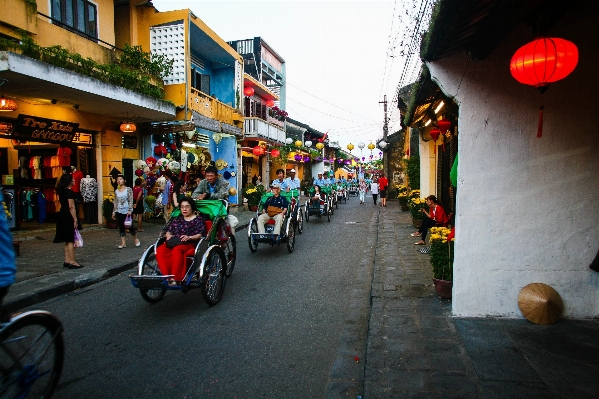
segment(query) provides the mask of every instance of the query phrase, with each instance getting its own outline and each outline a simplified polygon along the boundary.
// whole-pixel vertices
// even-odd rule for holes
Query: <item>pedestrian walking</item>
[[[61,208],[59,212],[56,227],[56,234],[53,243],[64,243],[64,248],[65,258],[63,266],[72,269],[76,269],[84,267],[75,261],[75,251],[74,242],[75,230],[80,227],[76,212],[76,200],[77,196],[71,189],[75,182],[73,176],[69,174],[63,174],[60,178],[56,186],[56,191],[58,195]]]
[[[387,192],[388,184],[388,179],[386,178],[384,173],[382,173],[380,178],[378,179],[379,187],[380,193],[379,191],[381,201],[381,205],[382,207],[386,207]]]
[[[125,186],[125,180],[123,175],[118,175],[116,180],[117,188],[115,191],[115,197],[112,218],[117,221],[119,228],[119,232],[121,239],[121,245],[117,247],[120,249],[126,248],[126,232],[125,221],[127,217],[132,215],[133,209],[133,190],[129,187]],[[141,244],[136,235],[137,229],[131,224],[129,231],[134,240],[135,247]]]
[[[371,184],[370,183],[370,188],[373,198],[374,204],[377,205],[377,199],[379,191],[379,187],[378,180],[376,177],[374,177]]]
[[[359,180],[358,190],[359,194],[360,204],[364,204],[365,196],[367,190],[367,186],[363,178]]]
[[[137,219],[137,232],[143,232],[142,228],[142,224],[143,218],[145,212],[144,201],[144,191],[143,187],[144,181],[140,178],[135,179],[135,185],[133,189],[133,195],[134,201],[133,208],[133,215],[135,215]]]

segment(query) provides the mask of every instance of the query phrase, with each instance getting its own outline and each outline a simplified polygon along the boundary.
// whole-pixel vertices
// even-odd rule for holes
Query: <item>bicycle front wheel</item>
[[[61,322],[50,313],[41,311],[35,311],[22,314],[16,317],[0,331],[0,375],[1,379],[0,388],[0,398],[51,398],[62,372],[64,360],[64,351],[63,328]]]

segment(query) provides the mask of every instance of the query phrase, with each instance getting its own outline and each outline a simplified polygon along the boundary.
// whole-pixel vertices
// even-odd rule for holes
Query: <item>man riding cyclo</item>
[[[313,182],[313,186],[319,185],[318,186],[322,187],[329,184],[328,179],[325,180],[323,177],[323,173],[321,172],[319,172],[317,177]]]
[[[228,195],[229,195],[228,190],[229,183],[218,176],[218,169],[214,166],[211,165],[206,168],[205,173],[205,179],[200,182],[192,195],[192,199],[196,200],[197,199],[227,199]]]
[[[285,173],[283,169],[277,169],[276,173],[277,175],[277,179],[271,182],[271,184],[267,190],[267,191],[271,191],[273,183],[277,183],[278,184],[281,190],[290,191],[290,187],[289,184],[288,179],[285,179]]]
[[[265,234],[265,224],[270,219],[275,219],[275,224],[274,231],[275,239],[279,237],[282,224],[288,209],[289,203],[286,198],[281,196],[281,188],[279,183],[275,181],[271,184],[271,188],[273,195],[266,200],[263,206],[262,213],[257,220],[258,233]]]
[[[285,181],[289,190],[299,190],[300,188],[300,183],[301,185],[300,179],[295,177],[296,175],[296,170],[292,168],[289,172],[290,176],[285,179]]]
[[[325,174],[325,178],[328,178],[329,184],[330,185],[334,187],[337,181],[335,178],[333,173],[332,172],[330,173]]]

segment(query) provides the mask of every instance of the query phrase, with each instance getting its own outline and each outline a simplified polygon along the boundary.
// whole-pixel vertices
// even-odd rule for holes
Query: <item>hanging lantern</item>
[[[535,86],[542,94],[548,88],[549,84],[562,79],[569,75],[576,68],[578,61],[578,50],[575,44],[569,41],[559,38],[539,38],[525,45],[518,49],[512,58],[510,64],[510,71],[513,77],[520,83]],[[539,106],[539,118],[537,134],[538,139],[542,136],[543,114],[544,105]]]
[[[375,144],[373,144],[372,142],[368,144],[367,148],[371,150],[371,151],[376,148]]]
[[[296,154],[294,157],[295,160],[299,162],[300,161],[302,161],[303,157],[301,154]]]
[[[317,149],[322,150],[324,148],[324,144],[320,142],[319,142],[315,145]]]
[[[304,145],[309,148],[311,147],[313,143],[311,142],[313,141],[308,140],[306,141],[305,141]]]
[[[346,160],[343,162],[347,165],[350,165],[351,163],[351,161],[350,160]]]
[[[17,109],[17,105],[15,101],[11,99],[2,97],[1,99],[0,97],[0,111],[5,112],[9,112],[14,111]]]
[[[358,143],[358,147],[361,151],[362,150],[365,148],[365,143],[361,142]]]
[[[354,149],[354,145],[351,143],[350,142],[347,146],[347,148],[350,152]]]
[[[260,146],[258,145],[254,147],[252,151],[254,155],[259,156],[263,155],[264,153],[264,149]]]
[[[437,120],[437,124],[442,133],[443,133],[447,132],[450,128],[451,126],[451,122],[446,119],[442,119],[438,121]]]
[[[122,122],[119,128],[121,132],[126,133],[132,133],[136,131],[136,126],[134,123],[130,122]]]
[[[216,133],[212,135],[212,137],[217,146],[219,146],[218,145],[222,139],[222,134],[218,133]]]
[[[273,107],[275,104],[274,100],[270,99],[266,101],[266,106],[269,107]]]
[[[248,97],[250,97],[254,95],[255,91],[252,87],[248,86],[244,88],[244,95]]]
[[[270,155],[275,158],[280,156],[280,151],[277,149],[273,149],[272,151],[271,149]]]
[[[294,145],[298,147],[301,147],[303,144],[301,140],[296,140],[298,141],[295,141]]]
[[[305,162],[309,162],[311,160],[310,156],[307,156],[307,155],[303,157],[303,161]]]
[[[379,148],[384,150],[387,147],[388,143],[386,141],[382,140],[378,143]]]
[[[285,142],[288,146],[289,145],[293,143],[293,139],[291,138],[286,138]]]
[[[362,161],[365,161],[365,157],[362,157]]]
[[[436,155],[436,141],[439,137],[442,131],[437,128],[432,128],[429,133],[433,139],[435,143],[434,148],[434,152]]]

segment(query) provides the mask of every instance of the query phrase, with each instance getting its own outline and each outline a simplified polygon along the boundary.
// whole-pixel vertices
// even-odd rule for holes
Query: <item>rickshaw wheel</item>
[[[226,263],[224,251],[219,247],[212,247],[207,257],[204,265],[203,282],[201,286],[201,292],[206,303],[211,306],[216,305],[221,299],[224,292],[226,280]]]
[[[329,211],[327,213],[327,218],[328,222],[330,222],[332,213],[332,206]]]
[[[306,202],[306,209],[305,216],[306,222],[309,222],[309,216],[310,218],[309,211],[310,213],[309,208],[309,202]]]
[[[226,243],[220,246],[223,249],[227,263],[226,277],[230,277],[232,273],[235,266],[236,260],[236,239],[234,235],[228,235],[228,239]]]
[[[252,238],[251,234],[258,233],[257,222],[257,221],[254,217],[250,222],[250,233],[251,233],[248,237],[248,242],[249,248],[251,252],[256,252],[258,248],[258,243],[252,239]]]
[[[291,253],[294,251],[295,241],[295,231],[294,224],[290,218],[287,224],[287,248],[289,253]]]
[[[301,208],[298,208],[298,215],[297,226],[299,234],[302,234],[303,232],[303,225],[304,217]]]
[[[142,271],[141,275],[162,275],[159,269],[154,251],[150,251],[147,256],[143,263]],[[144,300],[148,302],[153,304],[159,302],[164,296],[166,292],[166,288],[162,289],[157,289],[139,288],[140,294]]]

